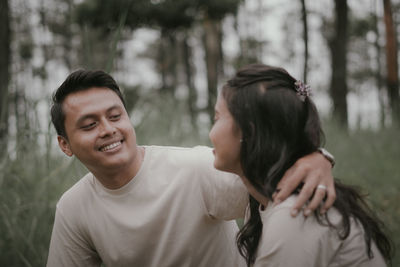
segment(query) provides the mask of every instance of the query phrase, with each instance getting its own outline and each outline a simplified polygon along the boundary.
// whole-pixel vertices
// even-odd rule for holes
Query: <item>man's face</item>
[[[232,172],[237,174],[241,174],[240,153],[240,146],[241,148],[240,140],[242,136],[240,129],[236,125],[234,119],[229,111],[225,100],[221,94],[219,94],[215,107],[215,122],[209,134],[209,137],[214,147],[213,151],[215,155],[214,166],[215,168],[223,171]]]
[[[60,135],[58,139],[60,147],[66,155],[70,156],[74,155],[91,171],[111,170],[125,167],[131,165],[137,153],[136,138],[135,133],[123,104],[119,97],[111,89],[94,87],[87,90],[79,91],[71,94],[66,97],[63,103],[63,109],[65,116],[65,127],[68,140]]]

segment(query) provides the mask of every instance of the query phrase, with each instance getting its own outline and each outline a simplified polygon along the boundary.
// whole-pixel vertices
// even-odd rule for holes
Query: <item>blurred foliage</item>
[[[206,0],[166,0],[162,1],[136,0],[108,0],[104,1],[90,0],[86,0],[77,7],[76,16],[77,22],[81,25],[88,24],[96,28],[111,30],[117,26],[122,14],[128,13],[126,24],[130,29],[135,29],[141,26],[157,26],[165,29],[190,28],[199,17],[205,13],[212,18],[219,19],[228,14],[235,14],[242,0],[222,0],[218,1]]]
[[[138,100],[131,113],[132,122],[133,121],[139,144],[150,145],[194,146],[200,144],[209,144],[208,137],[208,132],[209,124],[208,120],[198,122],[199,128],[197,132],[192,124],[190,114],[186,111],[187,107],[185,102],[177,102],[173,95],[157,90],[151,94]]]
[[[54,220],[55,206],[62,193],[74,184],[80,176],[82,168],[80,163],[75,160],[68,160],[52,154],[49,150],[44,154],[33,148],[25,151],[23,147],[20,154],[17,146],[17,158],[4,157],[0,159],[0,205],[0,266],[16,267],[25,266],[45,266],[48,250],[51,231]],[[21,147],[27,146],[29,142],[27,139]]]
[[[365,38],[366,34],[372,30],[374,26],[374,22],[373,13],[369,16],[360,18],[354,17],[350,17],[350,31],[349,36],[354,37],[360,37]]]

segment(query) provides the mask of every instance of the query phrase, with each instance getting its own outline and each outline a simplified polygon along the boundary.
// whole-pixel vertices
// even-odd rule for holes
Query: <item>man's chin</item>
[[[121,156],[118,156],[114,155],[111,159],[111,157],[103,159],[99,159],[95,164],[104,168],[109,168],[118,167],[122,166],[128,162],[128,161],[125,157]]]

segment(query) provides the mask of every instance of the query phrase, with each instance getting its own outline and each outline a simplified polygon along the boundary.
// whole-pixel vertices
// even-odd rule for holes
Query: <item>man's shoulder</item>
[[[209,147],[200,145],[192,147],[188,147],[170,146],[162,146],[154,145],[144,146],[152,150],[160,153],[164,152],[165,153],[173,153],[180,154],[185,153],[183,154],[198,153],[211,153],[211,148]]]
[[[201,166],[207,166],[211,167],[213,159],[212,151],[210,147],[203,146],[187,147],[163,146],[148,146],[146,147],[149,151],[151,156],[151,160],[157,161],[157,163],[161,162],[165,162],[172,165],[172,166],[177,164],[181,166],[187,165],[192,167]]]
[[[59,208],[68,206],[73,208],[76,205],[80,205],[85,202],[85,198],[89,197],[89,193],[91,185],[91,181],[90,181],[93,177],[91,173],[88,173],[85,175],[77,182],[70,188],[66,191],[63,194],[57,204],[58,209]]]

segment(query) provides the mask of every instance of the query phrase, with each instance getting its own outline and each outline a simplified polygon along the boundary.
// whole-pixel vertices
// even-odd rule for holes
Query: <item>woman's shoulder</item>
[[[341,239],[338,234],[341,228],[342,217],[336,208],[332,207],[327,214],[329,221],[336,227],[329,227],[324,216],[320,216],[318,221],[316,214],[305,217],[301,211],[297,217],[292,217],[289,212],[295,203],[298,196],[293,195],[278,205],[269,204],[265,209],[259,211],[263,224],[262,235],[260,240],[257,258],[257,262],[270,262],[275,260],[280,263],[284,262],[288,266],[321,266],[329,263],[341,262],[345,266],[375,266],[373,264],[377,262],[382,263],[382,258],[373,245],[376,255],[374,259],[370,260],[367,255],[363,227],[357,220],[351,218],[350,233],[347,238]]]
[[[287,199],[278,205],[269,204],[264,210],[259,210],[262,221],[263,227],[258,249],[256,262],[255,266],[263,266],[270,263],[272,267],[275,263],[280,266],[323,266],[320,264],[328,262],[332,255],[339,245],[330,241],[330,228],[319,225],[314,216],[304,217],[301,213],[295,217],[290,216],[290,210],[295,203],[297,198],[296,196],[291,196]]]
[[[280,220],[287,220],[289,224],[316,224],[314,223],[320,224],[319,221],[322,222],[321,226],[324,226],[326,223],[326,219],[322,215],[318,221],[314,213],[307,217],[303,215],[304,208],[305,209],[307,204],[301,209],[299,213],[295,218],[290,215],[291,208],[295,205],[298,195],[291,195],[285,200],[279,204],[276,205],[271,202],[268,205],[264,210],[260,210],[260,215],[264,224],[264,222]],[[339,227],[342,219],[342,217],[335,207],[328,209],[327,216],[332,225]]]
[[[295,218],[291,216],[290,211],[297,198],[296,196],[291,196],[287,199],[278,205],[269,204],[264,210],[259,210],[262,221],[263,227],[257,254],[257,258],[255,266],[262,266],[276,262],[280,266],[323,266],[332,258],[335,251],[339,248],[340,244],[333,234],[331,229],[318,223],[317,217],[313,216],[304,217],[301,211]]]
[[[303,211],[302,209],[296,217],[292,217],[290,212],[296,201],[297,197],[294,195],[289,197],[281,203],[277,205],[271,203],[263,210],[259,210],[260,215],[263,225],[262,235],[272,242],[280,242],[284,243],[288,241],[292,242],[293,238],[303,239],[307,239],[309,244],[325,242],[323,241],[331,238],[332,230],[331,228],[319,223],[315,215],[311,215],[307,217],[303,216]],[[329,212],[336,217],[336,213],[330,211]]]

